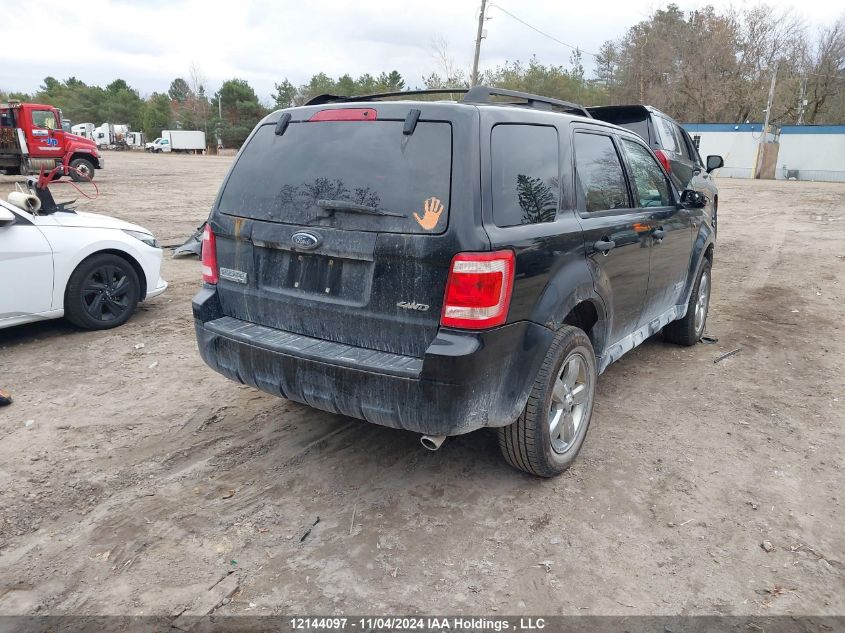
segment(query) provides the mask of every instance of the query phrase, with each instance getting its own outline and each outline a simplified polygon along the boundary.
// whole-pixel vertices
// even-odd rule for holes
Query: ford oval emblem
[[[294,247],[301,250],[315,250],[322,242],[322,238],[319,236],[309,232],[301,231],[293,234],[291,240]]]

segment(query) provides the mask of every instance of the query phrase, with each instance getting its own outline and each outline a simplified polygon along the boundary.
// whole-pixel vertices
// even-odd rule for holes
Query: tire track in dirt
[[[766,216],[772,223],[771,227],[766,227],[766,236],[765,245],[750,244],[746,251],[752,254],[755,259],[754,266],[742,284],[747,293],[767,285],[782,258],[782,250],[785,240],[788,226],[792,220],[786,213],[775,213]],[[763,235],[762,227],[758,234]]]

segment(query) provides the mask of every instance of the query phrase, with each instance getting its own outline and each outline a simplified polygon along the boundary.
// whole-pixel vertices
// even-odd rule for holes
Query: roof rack
[[[528,93],[498,88],[494,88],[483,86],[476,86],[468,91],[463,100],[466,103],[500,103],[546,110],[558,109],[590,118],[590,113],[583,106],[570,102]],[[495,96],[511,97],[522,101],[515,102],[497,102],[490,98]]]
[[[464,94],[469,91],[466,89],[427,89],[423,90],[412,90],[370,94],[371,95],[343,96],[328,94],[324,94],[316,96],[307,101],[304,105],[320,105],[329,103],[352,102],[371,101],[388,97],[420,95],[449,94]]]
[[[315,96],[303,105],[319,105],[333,103],[370,101],[391,97],[421,95],[452,94],[463,94],[462,103],[475,104],[495,104],[508,105],[546,110],[550,111],[556,109],[586,117],[592,118],[588,110],[583,106],[570,102],[528,93],[486,86],[477,86],[470,89],[433,89],[402,91],[353,96],[343,96],[327,94]],[[491,97],[510,97],[516,101],[497,101]]]

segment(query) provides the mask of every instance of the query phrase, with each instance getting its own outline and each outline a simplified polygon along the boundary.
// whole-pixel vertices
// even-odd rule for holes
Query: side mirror
[[[717,169],[724,165],[724,161],[722,156],[718,155],[708,155],[706,161],[706,170],[708,174]]]
[[[696,190],[688,190],[683,191],[681,194],[681,204],[684,208],[693,209],[698,209],[703,208],[707,205],[707,200],[705,196]]]
[[[4,207],[0,206],[0,228],[4,228],[13,225],[16,221],[16,215]]]

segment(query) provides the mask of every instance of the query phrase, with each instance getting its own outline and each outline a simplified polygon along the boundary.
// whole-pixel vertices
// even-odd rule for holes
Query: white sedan
[[[130,318],[139,301],[159,295],[168,285],[160,276],[162,251],[149,231],[136,225],[103,215],[61,210],[46,214],[32,214],[0,199],[0,328],[41,320],[65,317],[74,324],[85,329],[106,329],[121,325]]]

